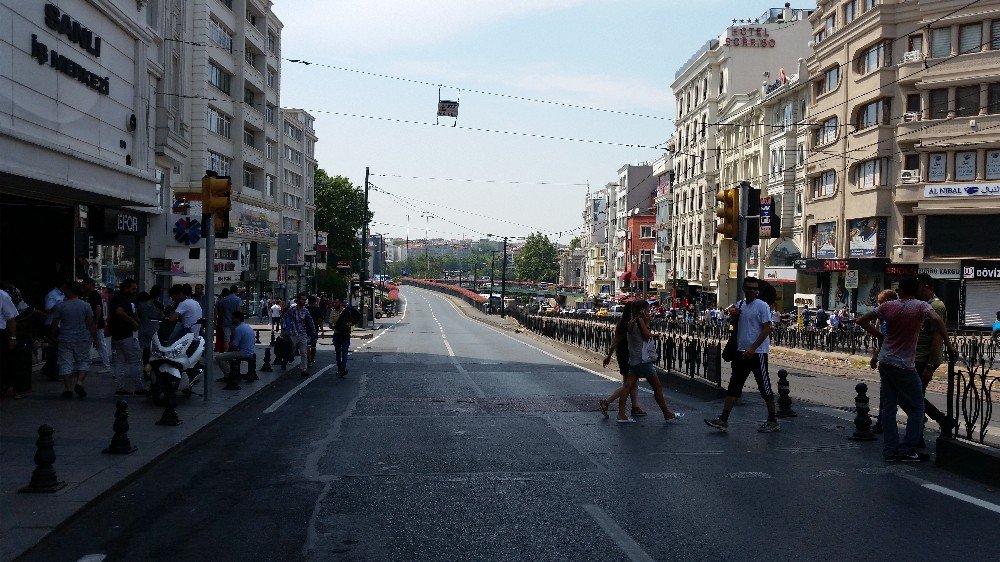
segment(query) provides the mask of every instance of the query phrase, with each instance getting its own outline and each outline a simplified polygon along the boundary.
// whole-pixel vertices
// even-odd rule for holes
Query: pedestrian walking
[[[898,299],[897,293],[891,289],[886,289],[877,294],[877,306],[886,302]],[[869,365],[872,370],[877,369],[878,365],[878,355],[881,349],[880,342],[876,339],[876,343],[873,347],[873,354],[870,360]],[[872,432],[878,434],[882,433],[882,417],[880,411],[874,421],[872,428]],[[879,320],[879,329],[884,337],[886,333],[886,324],[884,320]]]
[[[138,290],[136,280],[126,278],[119,286],[119,290],[109,302],[109,327],[115,359],[112,375],[116,386],[115,395],[127,395],[131,394],[144,395],[148,392],[144,389],[142,354],[141,347],[135,333],[142,327],[135,311],[135,301]],[[132,391],[126,390],[126,381],[131,383]]]
[[[934,322],[926,318],[921,326],[917,341],[914,359],[914,365],[921,379],[924,398],[925,415],[938,423],[943,433],[950,429],[952,425],[949,421],[947,415],[926,399],[926,391],[934,373],[943,361],[943,354],[942,341],[939,336]],[[937,297],[934,291],[934,279],[926,273],[921,273],[917,275],[918,284],[917,297],[931,306],[936,314],[947,324],[947,308],[943,301]]]
[[[621,397],[628,396],[636,387],[640,378],[645,378],[653,389],[654,398],[667,422],[679,418],[684,414],[672,412],[668,407],[665,400],[662,384],[657,375],[654,365],[655,358],[647,345],[652,340],[652,334],[649,328],[650,319],[649,304],[644,300],[636,300],[631,303],[632,315],[627,327],[627,342],[629,357],[629,369],[621,389]],[[617,423],[633,423],[635,419],[626,415],[625,399],[619,398],[617,419]]]
[[[606,368],[610,362],[613,354],[617,362],[618,368],[624,384],[629,371],[629,352],[627,335],[628,325],[632,318],[633,306],[626,306],[615,327],[612,343],[603,361],[602,365]],[[609,397],[598,401],[599,411],[606,420],[609,416],[610,405],[617,400],[623,400],[622,394],[623,386],[618,386]],[[631,399],[631,414],[633,418],[648,415],[640,408],[638,400],[638,385],[636,385],[627,397]]]
[[[98,353],[103,368],[97,372],[104,373],[111,372],[111,359],[110,346],[108,340],[108,328],[104,311],[104,300],[93,279],[88,277],[82,281],[83,294],[81,295],[81,299],[86,301],[92,308],[97,329],[100,335]]]
[[[44,322],[44,329],[48,335],[52,322],[52,317],[55,306],[64,300],[65,296],[66,280],[57,277],[54,288],[47,293],[44,299],[43,309],[46,315]],[[43,371],[49,379],[55,381],[60,380],[58,364],[58,337],[50,338],[48,350]]]
[[[296,306],[286,311],[283,317],[283,333],[289,337],[292,343],[293,355],[297,354],[301,357],[299,365],[302,376],[309,376],[308,370],[309,366],[309,342],[316,329],[315,325],[310,314],[305,305],[306,293],[298,293],[295,302]]]
[[[767,407],[767,420],[758,427],[758,432],[775,432],[780,430],[775,413],[775,400],[769,377],[768,366],[769,336],[772,330],[772,325],[769,305],[757,297],[761,284],[756,277],[747,277],[742,281],[745,298],[728,308],[729,314],[737,330],[737,348],[740,354],[732,360],[732,373],[727,390],[722,413],[718,418],[704,420],[707,425],[721,431],[727,431],[729,418],[736,401],[740,396],[749,374],[753,373],[760,393]]]
[[[83,386],[90,364],[90,348],[99,346],[99,336],[90,304],[79,299],[82,289],[78,282],[64,283],[62,291],[64,299],[53,307],[51,315],[50,338],[58,341],[59,356],[58,361],[58,371],[64,382],[64,391],[61,398],[67,399],[72,398],[74,391],[81,398],[85,398],[87,394]]]
[[[242,311],[237,310],[232,313],[233,328],[231,332],[231,339],[227,350],[215,355],[215,360],[225,378],[229,378],[230,372],[229,362],[234,359],[248,359],[253,357],[255,352],[255,341],[254,332],[251,326],[245,322],[245,317]]]
[[[928,460],[929,456],[916,450],[923,433],[924,399],[920,377],[915,366],[916,348],[920,330],[925,319],[931,320],[951,354],[957,355],[954,345],[949,338],[944,321],[936,313],[931,305],[917,298],[919,283],[916,277],[907,277],[900,281],[898,289],[899,300],[885,302],[861,317],[857,322],[863,329],[882,342],[878,360],[878,367],[881,383],[879,415],[883,421],[883,457],[888,462],[920,462]],[[907,415],[906,432],[901,442],[895,420],[898,405]],[[886,321],[886,332],[884,336],[874,324],[875,319]]]
[[[19,313],[10,295],[0,288],[0,388],[4,397],[21,398],[14,390],[14,355],[17,345],[17,317]]]
[[[323,327],[323,311],[319,304],[319,299],[315,296],[310,296],[306,307],[313,320],[315,329],[310,337],[309,344],[309,357],[310,363],[315,362],[315,357],[319,334]]]
[[[276,331],[280,330],[281,325],[282,307],[276,299],[275,301],[271,301],[271,304],[269,308],[271,321],[271,325],[272,331]]]
[[[336,315],[332,323],[333,336],[332,337],[335,350],[335,359],[340,377],[344,377],[348,374],[347,363],[350,347],[352,328],[356,325],[360,325],[362,318],[361,314],[355,307],[347,305],[338,298],[334,303],[334,311],[330,313],[332,318]]]

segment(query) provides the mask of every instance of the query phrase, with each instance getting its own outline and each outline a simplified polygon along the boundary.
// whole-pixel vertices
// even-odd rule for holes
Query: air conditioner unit
[[[922,52],[918,50],[914,51],[911,51],[904,53],[902,62],[904,63],[918,62],[922,61],[924,57]]]
[[[921,120],[921,112],[908,112],[903,114],[902,119],[903,122],[913,122]]]
[[[920,182],[920,175],[919,170],[901,170],[901,179],[902,183],[912,184]]]

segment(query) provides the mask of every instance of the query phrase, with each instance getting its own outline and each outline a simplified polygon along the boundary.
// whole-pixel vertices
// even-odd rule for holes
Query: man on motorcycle
[[[199,336],[201,329],[200,321],[203,317],[202,308],[198,301],[194,300],[189,292],[183,285],[175,284],[169,289],[168,294],[175,304],[175,310],[168,320],[176,323],[167,343],[173,343],[185,334],[189,332]]]

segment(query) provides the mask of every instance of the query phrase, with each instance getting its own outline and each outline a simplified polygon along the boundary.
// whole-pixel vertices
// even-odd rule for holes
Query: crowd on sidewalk
[[[933,374],[947,358],[956,358],[957,351],[946,329],[947,311],[943,302],[934,293],[932,277],[923,275],[901,279],[896,290],[883,290],[876,308],[856,319],[858,326],[873,336],[880,343],[871,360],[871,369],[878,369],[881,386],[877,432],[883,434],[883,457],[886,462],[924,462],[930,457],[922,451],[925,415],[937,422],[944,431],[954,427],[955,421],[929,403],[924,395]],[[771,331],[776,323],[771,302],[760,296],[761,281],[747,276],[742,284],[745,297],[726,309],[722,317],[730,324],[729,338],[722,352],[723,359],[731,364],[732,371],[720,416],[703,420],[709,427],[723,432],[728,430],[730,414],[752,372],[767,412],[767,419],[757,428],[760,433],[780,432],[768,369],[768,357]],[[645,378],[653,388],[655,399],[666,421],[671,422],[683,415],[669,409],[663,397],[662,386],[653,367],[657,359],[649,326],[651,320],[650,305],[644,299],[629,302],[618,321],[610,348],[604,360],[605,367],[616,357],[624,384],[608,397],[597,402],[600,412],[607,419],[613,404],[617,400],[617,423],[633,423],[635,417],[647,415],[638,402],[635,388],[639,379]],[[895,419],[899,407],[907,416],[905,433],[901,439]],[[631,400],[631,416],[627,414],[626,400]]]
[[[29,303],[11,282],[0,283],[0,390],[2,397],[16,399],[32,391],[32,376],[36,371],[50,380],[63,382],[62,399],[87,397],[87,376],[93,371],[92,363],[99,363],[96,373],[110,375],[114,382],[114,395],[146,395],[150,384],[155,341],[167,346],[189,333],[201,335],[207,310],[215,310],[215,358],[221,371],[227,374],[230,360],[254,358],[255,333],[246,320],[243,290],[238,284],[223,288],[218,296],[205,295],[204,285],[176,284],[169,288],[166,300],[158,284],[141,293],[135,279],[125,279],[118,284],[117,290],[99,289],[93,279],[69,280],[59,278],[41,303]],[[332,330],[339,374],[346,376],[351,329],[360,323],[360,313],[339,299],[301,293],[292,302],[263,298],[257,305],[270,316],[271,326],[283,342],[291,342],[291,356],[298,356],[301,370],[305,375],[315,358],[317,340],[327,324]]]

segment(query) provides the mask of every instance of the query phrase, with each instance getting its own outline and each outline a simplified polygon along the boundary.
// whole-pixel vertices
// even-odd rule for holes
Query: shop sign
[[[871,217],[873,218],[856,219],[848,221],[849,235],[849,257],[886,257],[886,246],[888,219],[884,217]]]
[[[986,163],[985,168],[986,174],[985,176],[987,179],[1000,178],[1000,150],[988,150],[986,153]]]
[[[233,206],[232,214],[236,214],[236,223],[234,227],[234,233],[242,236],[261,239],[276,238],[278,230],[275,213],[262,208],[236,202]]]
[[[104,209],[103,232],[106,233],[126,234],[138,236],[145,236],[147,231],[147,222],[144,216],[131,212],[113,209]]]
[[[976,170],[977,156],[975,151],[969,151],[965,152],[959,152],[955,153],[955,181],[968,181],[976,179]]]
[[[845,283],[844,287],[847,289],[857,289],[859,286],[859,270],[847,270],[845,274]]]
[[[963,280],[986,279],[991,279],[1000,281],[1000,261],[970,260],[963,260],[961,277]]]
[[[78,81],[101,94],[108,95],[109,91],[110,80],[108,76],[102,77],[87,69],[73,60],[38,40],[38,35],[32,33],[30,51],[31,57],[35,59],[39,65],[49,64],[50,67]],[[100,57],[101,38],[66,14],[60,12],[59,8],[51,4],[44,5],[45,23],[49,28],[69,38],[71,42],[78,45],[95,57]]]
[[[926,186],[924,192],[925,197],[954,197],[959,198],[985,196],[1000,196],[1000,184],[994,183],[976,183],[971,184],[948,186]]]
[[[823,271],[848,271],[848,262],[845,260],[824,260],[822,263]]]
[[[914,264],[896,264],[894,265],[887,265],[885,269],[886,274],[894,276],[915,276],[920,272],[918,266]]]
[[[772,218],[773,200],[771,196],[760,197],[759,237],[760,238],[772,238]]]
[[[767,28],[761,27],[731,27],[723,44],[724,46],[739,47],[764,48],[774,48],[776,44],[774,39],[770,37]]]
[[[947,159],[943,153],[936,153],[929,155],[929,163],[928,180],[933,182],[936,181],[945,181],[947,168]]]
[[[815,308],[820,300],[819,295],[806,293],[794,293],[794,301],[795,306]]]
[[[953,266],[941,266],[919,265],[917,273],[925,273],[936,279],[959,279],[961,276],[961,267],[957,264]]]
[[[836,243],[836,222],[817,223],[813,233],[812,246],[812,251],[813,257],[822,259],[837,258]]]
[[[768,267],[764,269],[764,277],[766,281],[789,282],[796,282],[796,268],[792,267]]]

